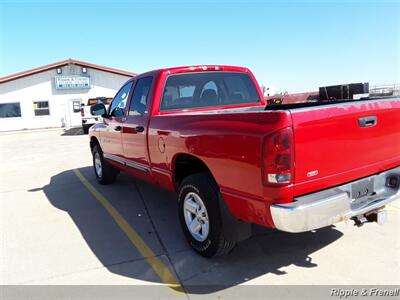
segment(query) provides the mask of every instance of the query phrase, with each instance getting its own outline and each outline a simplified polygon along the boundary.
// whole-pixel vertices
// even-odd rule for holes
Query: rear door
[[[337,185],[370,175],[400,165],[400,99],[387,99],[385,100],[370,100],[299,109],[295,109],[291,111],[293,123],[295,142],[295,195],[308,193]]]
[[[150,168],[147,147],[147,129],[149,117],[149,100],[153,80],[153,76],[145,76],[147,77],[138,78],[132,94],[127,114],[123,124],[122,137],[124,156],[126,159],[126,164],[137,172],[138,176],[144,176],[149,175]]]

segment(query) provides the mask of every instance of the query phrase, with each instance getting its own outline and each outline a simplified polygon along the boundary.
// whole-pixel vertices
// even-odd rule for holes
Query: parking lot
[[[240,285],[315,285],[400,284],[400,200],[387,207],[389,221],[386,225],[370,224],[357,228],[350,222],[303,234],[289,234],[263,228],[255,227],[253,237],[241,243],[227,256],[214,259],[206,259],[193,252],[185,240],[178,221],[175,195],[121,173],[114,185],[102,186],[97,183],[94,176],[87,136],[78,129],[54,129],[0,134],[1,167],[0,184],[1,218],[0,229],[2,237],[1,245],[0,284],[55,285],[157,285],[157,294],[173,295],[177,292],[190,298],[202,295],[215,295],[234,294]]]

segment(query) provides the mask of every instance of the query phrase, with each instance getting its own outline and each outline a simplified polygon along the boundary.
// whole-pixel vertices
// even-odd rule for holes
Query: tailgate
[[[295,195],[305,194],[337,185],[370,175],[400,165],[400,99],[383,99],[336,104],[291,110],[295,141],[295,184],[294,191]]]
[[[84,115],[87,117],[91,117],[94,115],[92,115],[90,110],[91,106],[92,105],[88,105],[84,106]]]

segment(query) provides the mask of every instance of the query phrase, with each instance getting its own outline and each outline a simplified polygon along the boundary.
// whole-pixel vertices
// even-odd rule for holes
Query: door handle
[[[116,131],[121,131],[122,130],[122,126],[115,126],[114,129]]]
[[[165,136],[167,136],[171,133],[169,131],[159,130],[157,131],[158,135]]]
[[[135,129],[136,132],[143,132],[144,131],[144,127],[142,126],[136,126]]]
[[[360,127],[368,127],[375,126],[377,123],[377,117],[375,116],[368,116],[370,117],[366,117],[360,118],[358,119],[358,123]]]

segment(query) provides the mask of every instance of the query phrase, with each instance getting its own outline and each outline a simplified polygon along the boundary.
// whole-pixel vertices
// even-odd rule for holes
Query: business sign
[[[90,77],[86,76],[56,76],[55,79],[55,88],[60,90],[63,89],[90,89]]]

